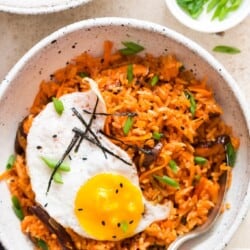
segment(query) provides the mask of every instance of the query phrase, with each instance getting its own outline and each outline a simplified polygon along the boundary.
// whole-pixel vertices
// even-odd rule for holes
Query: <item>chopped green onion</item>
[[[119,50],[121,54],[126,55],[133,55],[138,53],[142,51],[143,49],[144,51],[144,47],[136,43],[132,42],[128,42],[130,41],[126,42],[122,42],[122,44],[126,47],[124,48]]]
[[[224,18],[225,20],[225,18],[230,11],[230,9],[225,6],[223,7],[222,8],[218,17],[221,22]]]
[[[174,173],[177,173],[179,169],[178,165],[177,164],[174,160],[170,160],[168,164],[169,164],[169,166]]]
[[[9,170],[12,168],[15,162],[16,156],[15,158],[15,154],[14,156],[13,154],[9,156],[6,166],[6,169]]]
[[[155,86],[158,82],[159,80],[159,76],[158,75],[154,75],[151,80],[150,83],[151,86]]]
[[[63,182],[62,177],[60,172],[58,172],[59,170],[67,172],[70,171],[70,166],[66,163],[61,163],[57,171],[54,175],[53,178],[54,182],[58,183],[59,184],[63,184]],[[59,161],[49,159],[45,157],[41,157],[41,158],[49,168],[54,169],[56,166],[58,162]]]
[[[180,188],[179,183],[179,182],[169,177],[164,175],[165,176],[162,176],[154,175],[154,179],[155,178],[159,181],[168,185],[174,188],[178,189]]]
[[[238,48],[224,45],[217,45],[219,46],[215,46],[213,49],[213,51],[218,52],[232,54],[236,54],[241,52],[239,48],[238,50]]]
[[[120,224],[120,226],[123,232],[126,233],[128,229],[128,222],[126,221],[122,221]]]
[[[79,72],[78,75],[82,78],[88,77],[90,75],[86,72]]]
[[[213,11],[212,20],[218,18],[220,22],[221,21],[225,19],[228,15],[228,13],[229,13],[238,9],[242,2],[242,0],[176,0],[177,4],[189,15],[194,19],[198,18],[203,11],[206,4],[207,4],[206,9],[206,13],[211,13],[209,12]]]
[[[233,11],[237,10],[242,2],[242,0],[231,0],[232,5],[230,6],[230,10]]]
[[[208,13],[213,9],[214,9],[219,2],[218,0],[211,0],[208,5],[207,8],[207,13]]]
[[[58,162],[57,160],[53,160],[45,157],[41,157],[41,158],[49,168],[54,169]],[[58,169],[59,170],[67,172],[70,171],[70,167],[69,164],[63,162],[62,165],[61,163]]]
[[[49,250],[49,248],[47,244],[44,240],[40,239],[37,239],[37,245],[40,249],[45,250]]]
[[[55,109],[58,114],[60,115],[62,114],[64,110],[64,106],[61,100],[58,99],[54,97],[52,99],[54,106]]]
[[[227,164],[232,167],[235,165],[236,157],[236,152],[231,142],[230,142],[228,143],[227,143],[225,147],[226,149],[226,154]]]
[[[219,4],[214,12],[214,13],[212,17],[212,21],[213,20],[219,17],[223,8],[223,5]]]
[[[190,111],[193,117],[194,117],[196,109],[196,103],[194,97],[193,99],[193,95],[191,95],[190,98],[190,102],[191,106],[190,107]]]
[[[16,196],[12,196],[11,201],[12,199],[12,207],[14,212],[19,219],[22,220],[24,219],[24,215],[19,201],[17,197]]]
[[[63,182],[61,174],[58,172],[56,172],[53,177],[54,182],[58,183],[59,184],[63,184]]]
[[[123,45],[127,48],[129,48],[133,50],[138,52],[144,50],[144,47],[136,43],[129,41],[127,42],[122,42]]]
[[[203,157],[199,156],[195,156],[194,159],[194,161],[196,164],[203,165],[207,162],[207,159]]]
[[[221,21],[225,19],[229,12],[237,10],[242,2],[242,0],[235,0],[237,1],[231,0],[220,0],[218,3],[213,16],[212,19],[212,20],[216,18],[217,18]]]
[[[14,206],[19,209],[21,209],[21,206],[19,201],[17,197],[16,196],[12,196],[11,198],[13,206]]]
[[[152,137],[154,138],[152,139],[159,140],[163,137],[163,134],[158,132],[153,132]]]
[[[132,116],[128,116],[126,121],[123,127],[123,131],[125,135],[128,135],[129,132],[132,127],[133,123],[133,117]]]
[[[190,102],[190,111],[192,115],[193,118],[195,116],[196,108],[196,102],[193,95],[189,91],[185,91],[184,93],[186,97]]]
[[[195,19],[199,17],[203,10],[204,8],[204,4],[209,0],[177,0],[177,4],[188,14],[193,18]]]
[[[133,80],[133,64],[129,64],[127,67],[127,77],[128,83],[131,83]]]

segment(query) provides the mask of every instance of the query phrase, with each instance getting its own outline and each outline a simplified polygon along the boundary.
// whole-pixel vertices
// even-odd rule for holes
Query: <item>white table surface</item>
[[[168,10],[164,0],[95,0],[85,5],[69,10],[53,14],[33,16],[31,15],[17,15],[0,12],[0,83],[10,69],[25,52],[26,52],[41,39],[60,28],[68,24],[85,19],[95,17],[114,16],[135,18],[154,22],[166,26],[179,32],[194,40],[214,55],[234,77],[246,98],[250,99],[250,16],[247,17],[241,24],[227,31],[222,35],[201,33],[188,29],[177,21],[175,19]],[[250,209],[245,219],[228,245],[224,250],[245,250],[250,249]],[[240,48],[242,52],[237,55],[232,55],[216,53],[212,53],[212,48],[219,44],[226,44]],[[248,102],[248,108],[250,108],[250,102]]]

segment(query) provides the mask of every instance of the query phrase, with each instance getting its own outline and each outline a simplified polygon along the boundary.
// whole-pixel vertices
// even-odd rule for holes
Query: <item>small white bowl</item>
[[[242,4],[240,6],[236,11],[232,12],[228,13],[230,14],[223,20],[221,21],[217,20],[219,19],[211,20],[213,13],[213,11],[207,14],[205,8],[204,10],[200,16],[196,19],[194,19],[190,16],[178,5],[176,0],[165,0],[166,4],[168,8],[172,14],[179,22],[188,27],[192,29],[197,31],[209,33],[213,33],[225,31],[235,26],[245,19],[248,15],[250,12],[250,1],[248,0],[243,0]]]
[[[1,140],[0,161],[0,172],[4,171],[7,160],[14,150],[15,134],[19,123],[27,114],[39,87],[40,82],[49,78],[55,70],[64,66],[71,59],[85,51],[95,56],[100,56],[103,51],[103,42],[108,39],[113,41],[115,50],[121,48],[121,42],[129,40],[139,43],[145,47],[146,52],[157,55],[168,53],[175,54],[179,60],[183,62],[186,69],[192,69],[195,75],[199,78],[207,76],[209,85],[213,90],[217,101],[224,110],[223,118],[227,123],[232,125],[234,131],[241,141],[236,164],[233,170],[233,177],[231,186],[225,200],[231,204],[231,208],[220,217],[213,230],[203,236],[185,244],[185,249],[200,250],[221,250],[228,242],[242,221],[248,209],[250,198],[250,137],[249,133],[250,127],[250,117],[246,102],[232,77],[216,59],[201,47],[189,39],[165,27],[152,23],[130,19],[116,18],[100,18],[82,21],[65,27],[48,36],[33,47],[19,60],[0,85],[0,136]],[[24,249],[29,250],[34,248],[27,238],[21,233],[20,225],[11,208],[10,194],[5,183],[0,181],[0,239],[8,250]]]
[[[45,14],[49,13],[62,11],[68,9],[76,7],[82,4],[85,4],[92,0],[0,0],[0,11],[8,12],[18,14]]]

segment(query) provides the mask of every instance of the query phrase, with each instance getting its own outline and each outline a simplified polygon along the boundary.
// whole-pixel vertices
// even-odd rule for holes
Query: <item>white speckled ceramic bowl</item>
[[[249,128],[250,117],[244,100],[235,82],[226,70],[207,52],[194,42],[177,33],[162,26],[147,22],[129,19],[113,18],[101,18],[88,20],[76,23],[63,28],[42,40],[36,45],[14,66],[0,86],[0,136],[1,140],[0,161],[0,172],[4,171],[7,159],[14,149],[15,134],[19,122],[25,117],[37,91],[41,80],[46,79],[57,69],[65,65],[67,61],[84,51],[99,56],[102,52],[103,40],[113,40],[115,48],[121,48],[121,41],[128,40],[138,42],[144,46],[148,52],[158,55],[165,53],[173,53],[184,63],[186,68],[193,70],[197,77],[208,76],[208,82],[213,89],[217,100],[224,110],[224,118],[232,127],[241,140],[241,144],[238,154],[236,165],[233,171],[233,178],[231,187],[225,200],[231,204],[231,209],[222,215],[212,231],[201,237],[189,242],[181,249],[208,250],[223,249],[230,239],[242,221],[247,211],[250,198],[250,170],[248,166],[250,162],[249,147],[250,147]],[[8,250],[23,249],[27,250],[32,249],[31,245],[21,232],[19,222],[12,211],[9,192],[5,183],[0,182],[0,239]]]
[[[92,0],[0,0],[0,11],[2,11],[19,14],[44,14],[61,11],[64,10],[76,7],[82,4],[85,4]]]

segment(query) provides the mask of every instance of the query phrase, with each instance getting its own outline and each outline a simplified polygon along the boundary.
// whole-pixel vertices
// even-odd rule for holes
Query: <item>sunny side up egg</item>
[[[48,104],[34,119],[28,135],[26,153],[27,166],[32,186],[36,199],[56,221],[66,228],[70,228],[82,236],[98,240],[119,240],[130,237],[144,230],[153,222],[167,218],[169,214],[169,204],[155,205],[145,199],[139,186],[139,181],[136,168],[129,156],[125,151],[115,145],[98,131],[103,129],[106,117],[102,115],[95,115],[95,119],[92,119],[91,130],[94,135],[89,132],[85,133],[93,142],[83,139],[79,145],[78,150],[72,149],[64,159],[63,164],[71,167],[65,172],[58,169],[61,175],[63,183],[56,183],[52,181],[48,192],[47,187],[53,170],[47,166],[46,161],[58,162],[63,156],[75,133],[72,129],[76,128],[84,132],[91,119],[91,113],[96,108],[95,113],[106,113],[106,106],[96,83],[91,79],[86,79],[90,85],[90,90],[83,92],[78,92],[64,95],[60,99],[64,106],[64,110],[61,116],[57,113],[52,103]],[[100,147],[96,145],[96,140],[113,155],[105,153]],[[80,113],[85,122],[85,126],[73,110]],[[89,111],[89,113],[83,112],[83,110]]]

